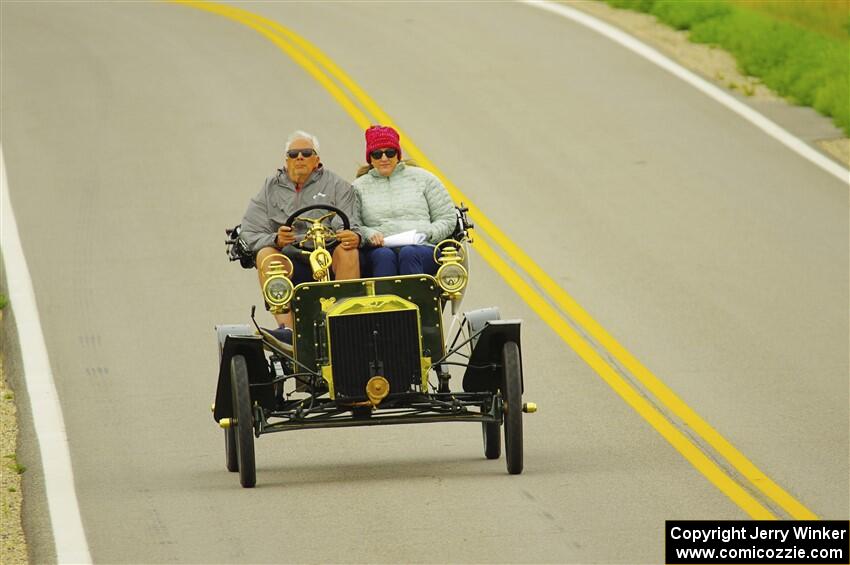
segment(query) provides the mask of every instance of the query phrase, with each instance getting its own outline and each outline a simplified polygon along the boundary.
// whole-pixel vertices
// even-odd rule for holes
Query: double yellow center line
[[[440,178],[455,201],[466,203],[479,233],[487,236],[477,238],[475,248],[482,257],[547,324],[623,399],[714,485],[754,519],[777,519],[776,515],[750,492],[756,490],[794,519],[817,519],[817,516],[770,479],[668,388],[608,333],[450,181],[376,103],[347,75],[314,45],[278,23],[238,8],[203,1],[175,0],[175,2],[226,17],[250,28],[266,37],[324,87],[361,129],[375,123],[390,125],[400,132],[406,154]],[[734,479],[647,399],[641,392],[651,394],[656,402],[671,413],[707,444],[737,472],[747,488]],[[596,348],[567,321],[573,322],[642,384],[645,391],[639,391],[602,357]],[[509,257],[513,265],[507,263],[502,255]],[[518,274],[516,267],[522,270],[525,276]]]

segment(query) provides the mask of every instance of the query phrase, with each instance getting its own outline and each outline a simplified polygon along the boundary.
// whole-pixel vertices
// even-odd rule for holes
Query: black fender
[[[517,319],[509,320],[490,319],[484,322],[483,331],[473,343],[469,364],[464,374],[462,383],[464,392],[497,392],[501,379],[502,351],[505,343],[509,341],[515,342],[519,348],[521,366],[522,352],[520,336],[521,320]],[[522,389],[524,392],[524,383],[521,378]]]
[[[275,402],[270,369],[264,353],[261,335],[237,335],[229,334],[224,337],[221,344],[219,373],[213,413],[215,421],[219,422],[222,418],[234,418],[230,382],[231,360],[234,355],[243,355],[246,360],[250,385],[264,384],[268,386],[251,386],[250,392],[252,404],[256,402],[265,409],[273,409]]]

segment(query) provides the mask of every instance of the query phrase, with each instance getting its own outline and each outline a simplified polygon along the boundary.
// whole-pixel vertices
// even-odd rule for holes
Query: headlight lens
[[[273,306],[282,306],[288,303],[292,296],[294,287],[289,279],[282,275],[277,275],[269,278],[264,285],[264,295],[267,302]]]
[[[466,269],[461,265],[457,263],[447,263],[440,267],[436,276],[438,282],[443,290],[450,293],[455,293],[460,291],[466,286],[468,278]]]

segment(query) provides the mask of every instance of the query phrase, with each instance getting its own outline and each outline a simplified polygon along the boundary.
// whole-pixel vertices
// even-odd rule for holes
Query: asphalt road
[[[526,471],[519,477],[483,458],[479,426],[445,425],[307,431],[258,439],[258,488],[244,491],[224,466],[222,434],[208,414],[217,375],[214,324],[245,322],[258,297],[254,275],[225,262],[222,229],[235,224],[265,176],[279,166],[285,136],[298,127],[319,135],[324,164],[350,180],[363,157],[362,130],[320,85],[265,37],[231,20],[173,3],[2,3],[2,144],[14,206],[67,426],[83,524],[95,562],[660,562],[665,519],[744,519],[747,513],[713,485],[587,366],[478,254],[472,257],[473,279],[465,308],[499,305],[505,317],[522,317],[527,399],[540,403],[540,413],[526,417]],[[470,199],[638,359],[776,483],[821,518],[848,518],[848,373],[848,188],[701,93],[583,27],[519,4],[261,4],[239,6],[277,21],[313,42],[362,87]],[[35,562],[49,561],[53,554],[42,511],[33,503],[29,525]]]

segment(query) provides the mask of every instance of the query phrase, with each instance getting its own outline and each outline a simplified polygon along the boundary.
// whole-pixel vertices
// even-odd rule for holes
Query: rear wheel
[[[485,457],[488,459],[499,459],[501,455],[501,431],[498,423],[482,423],[482,427],[484,446]]]
[[[224,429],[225,451],[226,467],[228,471],[233,472],[238,471],[238,458],[236,445],[235,432],[234,428],[230,427]],[[220,339],[219,341],[219,365],[221,364],[223,349],[223,345]]]
[[[521,364],[518,344],[514,342],[505,342],[502,355],[503,367],[502,392],[504,403],[504,424],[506,461],[507,469],[510,474],[520,474],[523,469],[523,445]]]
[[[233,407],[233,413],[236,419],[236,426],[231,425],[234,432],[240,480],[241,485],[246,488],[255,487],[256,481],[253,424],[253,416],[250,395],[247,364],[243,355],[234,355],[231,360],[231,387]]]
[[[224,430],[225,445],[226,465],[227,470],[231,472],[239,471],[237,446],[236,445],[235,428],[231,426]]]

